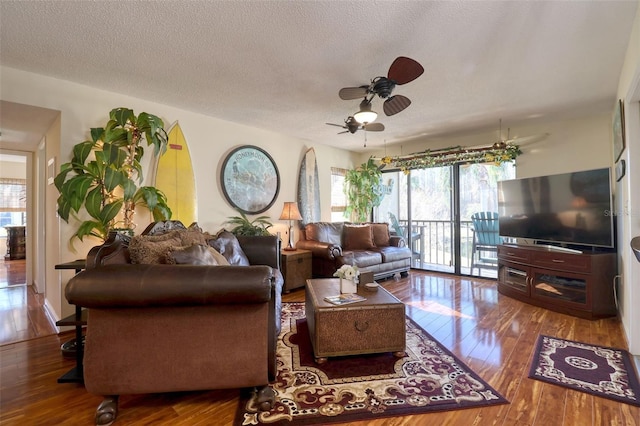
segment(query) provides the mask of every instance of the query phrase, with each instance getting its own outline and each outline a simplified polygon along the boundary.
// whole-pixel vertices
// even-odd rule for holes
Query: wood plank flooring
[[[31,285],[26,285],[25,260],[14,260],[8,261],[0,260],[0,345],[26,340],[43,336],[55,334],[57,330],[54,325],[54,320],[49,317],[44,307],[44,295],[36,293]]]
[[[384,281],[383,285],[405,303],[408,315],[448,348],[509,400],[510,404],[485,408],[460,410],[422,415],[383,419],[373,422],[354,422],[350,425],[400,426],[429,425],[640,425],[640,408],[607,400],[527,378],[535,342],[540,333],[590,343],[627,348],[618,318],[590,321],[572,317],[522,303],[498,294],[495,281],[413,271],[408,278]],[[60,355],[59,345],[72,336],[68,333],[62,336],[54,335],[0,347],[0,425],[92,425],[95,408],[101,401],[101,397],[87,393],[82,385],[56,383],[56,379],[75,364]],[[117,425],[232,425],[238,399],[239,390],[217,390],[213,391],[146,395],[121,396]],[[298,290],[283,296],[285,301],[304,301],[304,290]]]

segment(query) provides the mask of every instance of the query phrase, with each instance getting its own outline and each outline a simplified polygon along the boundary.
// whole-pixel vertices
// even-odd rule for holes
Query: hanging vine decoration
[[[508,143],[502,147],[493,146],[476,148],[467,148],[459,146],[446,148],[435,150],[428,150],[418,153],[396,156],[387,156],[380,158],[371,157],[374,161],[378,162],[384,167],[390,166],[391,168],[398,169],[407,174],[412,169],[421,169],[439,166],[447,166],[459,163],[495,163],[500,164],[504,162],[513,160],[522,153],[518,145]]]

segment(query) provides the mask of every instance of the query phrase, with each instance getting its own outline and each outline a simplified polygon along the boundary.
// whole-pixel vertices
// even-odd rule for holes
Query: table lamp
[[[279,219],[282,220],[289,220],[289,241],[288,246],[283,249],[289,251],[297,250],[296,249],[293,244],[292,221],[295,220],[303,220],[300,213],[296,202],[285,202],[283,208],[282,212]]]

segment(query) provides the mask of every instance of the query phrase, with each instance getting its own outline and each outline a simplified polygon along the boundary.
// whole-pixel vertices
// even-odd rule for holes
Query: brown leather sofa
[[[256,387],[262,410],[269,410],[275,402],[275,393],[268,385],[276,376],[276,346],[280,328],[281,293],[283,281],[279,269],[279,237],[239,237],[240,246],[252,266],[208,266],[149,264],[132,264],[127,240],[113,234],[108,242],[91,250],[87,260],[87,268],[69,281],[65,293],[69,302],[88,309],[84,362],[84,384],[89,392],[105,396],[96,413],[96,424],[110,424],[116,419],[118,395],[148,393]]]
[[[335,271],[345,264],[356,265],[361,272],[372,272],[375,279],[383,279],[398,273],[405,277],[410,269],[412,254],[403,237],[390,234],[388,223],[377,223],[357,224],[342,222],[317,222],[307,224],[301,233],[300,239],[297,243],[297,248],[312,251],[312,272],[315,277],[331,277]]]

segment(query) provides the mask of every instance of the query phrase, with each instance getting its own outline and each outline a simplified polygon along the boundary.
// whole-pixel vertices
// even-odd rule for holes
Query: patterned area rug
[[[589,393],[598,396],[633,405],[640,406],[640,385],[629,353],[624,350],[588,344],[541,335],[538,339],[537,345],[530,371],[529,377],[535,379]]]
[[[505,399],[452,354],[410,319],[406,319],[406,357],[398,358],[389,353],[330,358],[325,364],[319,365],[314,362],[311,344],[305,316],[303,303],[283,303],[283,328],[278,345],[278,372],[276,382],[272,385],[277,394],[276,405],[270,412],[259,412],[255,406],[254,395],[248,392],[242,396],[234,425],[291,425],[324,424],[426,413],[436,411],[469,408],[508,403]]]

